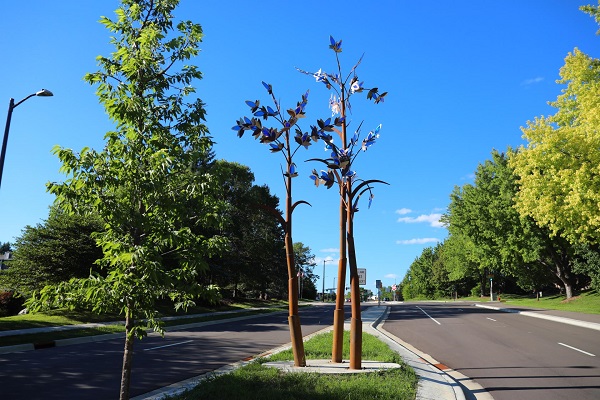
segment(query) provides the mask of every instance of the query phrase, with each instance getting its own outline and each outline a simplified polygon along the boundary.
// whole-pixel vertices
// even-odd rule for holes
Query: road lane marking
[[[432,317],[425,311],[420,307],[416,306],[418,307],[415,307],[419,309],[432,320],[439,325],[441,325],[441,323],[437,321],[437,320]]]
[[[497,320],[487,317],[487,319],[492,321],[497,322]]]
[[[591,353],[587,352],[572,346],[559,342],[558,343],[558,344],[571,349],[582,353],[590,356],[595,357],[595,355]]]
[[[158,349],[175,346],[189,343],[193,341],[194,340],[189,340],[187,341],[181,342],[165,345],[151,348],[145,349],[143,350],[146,351],[154,350]]]

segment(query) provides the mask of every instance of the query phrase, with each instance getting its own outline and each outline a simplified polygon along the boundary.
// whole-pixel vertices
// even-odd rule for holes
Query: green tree
[[[410,266],[402,282],[402,294],[403,298],[408,300],[413,299],[431,299],[435,298],[436,291],[436,287],[433,279],[432,279],[434,267],[437,257],[437,251],[432,247],[426,247],[422,252],[420,256],[416,258]]]
[[[5,243],[0,242],[0,254],[4,254],[6,252],[12,251],[11,243],[9,242],[3,242]]]
[[[215,283],[229,292],[233,297],[244,296],[253,296],[261,298],[272,297],[284,297],[286,292],[286,261],[283,229],[278,219],[277,209],[279,205],[279,199],[270,193],[269,187],[253,185],[254,175],[247,166],[218,159],[209,169],[221,189],[219,198],[228,205],[224,212],[226,223],[218,232],[228,240],[227,250],[219,257],[210,261],[210,282]]]
[[[0,277],[3,287],[13,290],[21,295],[28,297],[36,290],[42,289],[45,285],[55,284],[75,278],[89,277],[92,271],[98,272],[99,266],[95,265],[96,261],[102,258],[102,251],[92,237],[93,233],[102,231],[102,225],[99,219],[93,215],[74,215],[63,212],[56,208],[51,208],[48,219],[35,226],[25,226],[21,236],[17,238],[15,243],[14,260],[10,262],[10,267]]]
[[[551,237],[550,232],[537,226],[532,218],[520,215],[515,208],[514,198],[517,194],[517,178],[508,163],[508,157],[504,154],[494,150],[491,159],[478,166],[474,185],[468,184],[454,190],[445,220],[452,235],[464,235],[473,243],[480,270],[485,271],[484,275],[491,273],[510,275],[517,278],[517,283],[524,289],[535,288],[548,281],[548,276],[551,272],[558,278],[564,287],[568,299],[572,296],[572,291],[575,280],[571,268],[572,249],[568,242],[559,236]]]
[[[122,6],[116,10],[116,20],[102,17],[101,22],[111,33],[115,50],[110,57],[98,57],[100,71],[85,75],[86,82],[97,86],[97,94],[107,113],[116,126],[115,131],[107,132],[105,149],[99,152],[85,148],[79,153],[61,147],[55,150],[62,163],[61,171],[67,175],[65,182],[49,184],[49,191],[57,196],[57,203],[71,214],[82,209],[92,209],[102,220],[105,230],[94,237],[103,250],[102,266],[106,269],[106,277],[97,276],[87,279],[76,279],[55,288],[47,287],[29,305],[38,308],[48,303],[72,306],[85,303],[98,313],[117,310],[124,316],[126,332],[120,393],[120,399],[128,399],[134,338],[146,335],[146,325],[162,333],[162,327],[157,318],[157,302],[168,297],[178,308],[189,306],[198,295],[212,293],[195,283],[196,276],[207,268],[206,257],[217,254],[223,242],[220,238],[193,235],[193,227],[217,225],[220,214],[220,204],[215,195],[217,188],[208,174],[201,172],[202,159],[208,157],[212,142],[203,121],[206,114],[201,99],[186,101],[195,92],[191,83],[202,77],[200,71],[185,62],[198,54],[202,35],[202,27],[189,21],[180,22],[174,27],[172,14],[179,0],[122,0]],[[195,209],[189,208],[190,198],[194,198]],[[164,264],[174,258],[178,262]]]
[[[520,189],[516,198],[516,206],[521,214],[531,216],[542,226],[548,227],[554,235],[561,235],[573,243],[600,244],[600,176],[597,169],[600,164],[600,134],[597,129],[600,124],[600,60],[587,55],[576,48],[565,59],[565,63],[560,72],[560,78],[557,82],[566,86],[556,101],[549,103],[558,110],[554,115],[546,117],[542,116],[528,122],[522,130],[528,143],[526,147],[522,147],[511,159],[511,164],[519,178]],[[581,7],[600,22],[597,6]]]
[[[293,246],[294,250],[294,258],[296,265],[296,270],[300,279],[299,287],[300,298],[316,298],[317,291],[315,281],[316,283],[316,277],[313,272],[316,265],[314,253],[312,254],[310,247],[306,246],[301,242],[295,242]]]
[[[440,251],[440,261],[447,272],[448,288],[457,296],[467,296],[471,293],[471,289],[477,285],[477,282],[482,282],[485,278],[479,268],[480,264],[476,255],[476,248],[472,241],[464,235],[454,233],[448,236],[441,246]],[[483,286],[479,285],[480,289]]]

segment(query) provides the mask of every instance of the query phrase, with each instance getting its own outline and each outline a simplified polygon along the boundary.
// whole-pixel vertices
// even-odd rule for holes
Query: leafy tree
[[[437,250],[435,250],[440,248],[426,247],[422,252],[420,256],[416,258],[410,266],[402,282],[402,296],[406,299],[432,299],[436,298],[436,286],[434,278],[434,274],[435,264],[438,257]]]
[[[86,82],[97,86],[97,95],[117,129],[106,134],[106,144],[103,152],[84,148],[79,154],[64,148],[54,149],[62,163],[61,171],[67,175],[65,182],[49,184],[49,191],[57,196],[57,204],[69,213],[90,209],[100,217],[104,225],[104,231],[94,236],[103,251],[102,265],[106,270],[106,275],[74,280],[56,287],[46,287],[29,305],[38,309],[47,304],[73,306],[83,304],[100,313],[117,310],[124,316],[126,332],[120,395],[121,399],[128,399],[134,338],[146,335],[146,325],[162,333],[162,327],[157,318],[157,302],[168,297],[178,308],[189,306],[198,295],[213,293],[208,289],[195,284],[196,276],[207,269],[206,258],[219,252],[223,242],[220,238],[193,235],[194,226],[215,226],[219,223],[220,203],[214,194],[218,189],[209,175],[201,172],[202,160],[210,154],[212,142],[203,123],[205,115],[204,106],[199,98],[187,103],[187,98],[194,93],[192,82],[202,77],[197,67],[183,64],[198,53],[202,35],[202,27],[189,21],[179,22],[174,27],[172,14],[179,0],[123,0],[114,20],[102,16],[101,22],[113,35],[111,42],[116,48],[111,57],[98,57],[100,71],[85,75]],[[164,263],[175,258],[177,263]]]
[[[580,244],[574,246],[575,252],[575,256],[573,262],[573,272],[589,277],[589,286],[598,292],[600,292],[600,248],[596,245],[593,246],[588,244],[584,245]]]
[[[474,244],[467,236],[455,233],[448,236],[441,246],[439,255],[440,260],[447,272],[448,288],[457,295],[468,296],[472,288],[479,282],[485,283],[485,277],[479,267],[480,264],[476,254],[476,249]]]
[[[317,291],[315,281],[316,283],[316,277],[313,272],[315,265],[316,267],[315,257],[310,248],[301,242],[296,242],[294,245],[294,258],[296,265],[296,270],[300,279],[300,298],[306,297],[307,298],[316,298]]]
[[[600,60],[587,55],[576,48],[565,59],[565,63],[560,72],[561,79],[556,82],[567,85],[555,102],[549,103],[558,110],[554,115],[546,117],[542,116],[528,122],[522,130],[528,143],[526,147],[522,147],[511,159],[511,164],[519,178],[520,189],[516,197],[516,206],[520,213],[531,216],[542,226],[549,228],[554,235],[561,235],[574,244],[581,243],[600,244],[600,176],[597,168],[600,163],[600,136],[598,129],[600,122]],[[586,6],[581,9],[593,16],[600,22],[597,6]]]
[[[456,188],[452,194],[446,219],[450,233],[465,236],[473,243],[480,269],[486,273],[506,274],[514,276],[521,287],[526,288],[536,287],[548,281],[548,274],[553,273],[561,282],[565,288],[567,297],[571,298],[574,279],[570,264],[572,252],[571,246],[560,236],[551,237],[549,231],[538,227],[531,217],[522,217],[514,207],[514,201],[517,191],[517,179],[509,165],[507,156],[494,150],[491,159],[478,166],[474,185],[465,185],[461,188]]]
[[[228,205],[223,212],[227,222],[220,230],[220,234],[229,240],[227,250],[219,257],[210,261],[210,281],[231,291],[233,298],[243,294],[261,297],[284,297],[286,292],[284,238],[283,229],[278,220],[272,213],[279,206],[279,199],[271,194],[268,187],[253,185],[254,176],[247,166],[218,159],[209,169],[221,188],[220,199]]]
[[[93,233],[102,231],[102,225],[99,219],[93,215],[74,215],[62,212],[59,208],[52,208],[47,220],[35,226],[25,226],[21,236],[16,239],[15,246],[14,259],[7,270],[0,277],[3,286],[15,291],[21,295],[27,296],[49,284],[57,284],[71,279],[88,277],[92,271],[99,272],[99,267],[94,263],[102,257],[102,251],[92,237]]]
[[[3,254],[7,252],[12,251],[11,243],[9,242],[3,242],[5,243],[0,242],[0,254]]]

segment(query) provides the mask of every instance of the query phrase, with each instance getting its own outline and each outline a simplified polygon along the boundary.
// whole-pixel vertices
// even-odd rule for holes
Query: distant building
[[[4,262],[7,261],[12,260],[12,252],[6,252],[2,254],[0,254],[0,270],[3,270],[8,269],[8,265]]]

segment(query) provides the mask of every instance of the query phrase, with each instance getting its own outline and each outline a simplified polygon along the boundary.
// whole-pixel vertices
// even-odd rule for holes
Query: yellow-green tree
[[[600,60],[587,55],[576,48],[565,59],[565,65],[561,68],[558,83],[566,85],[561,94],[551,105],[557,108],[556,114],[546,117],[542,116],[528,122],[522,130],[528,144],[511,157],[510,162],[519,178],[520,189],[516,196],[516,206],[521,214],[532,216],[539,225],[548,227],[554,235],[561,235],[573,243],[600,243],[600,145]],[[599,6],[586,6],[581,9],[599,20]]]

